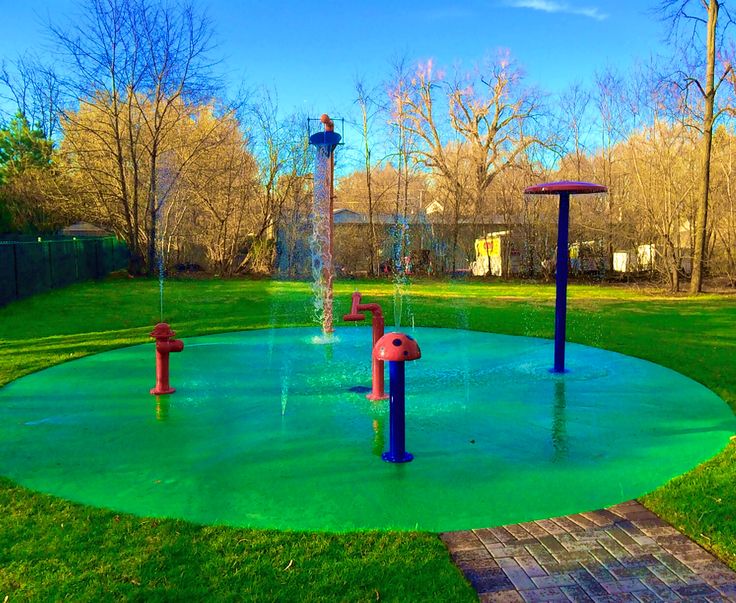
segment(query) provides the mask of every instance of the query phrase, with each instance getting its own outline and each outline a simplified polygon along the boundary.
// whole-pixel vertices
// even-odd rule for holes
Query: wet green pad
[[[0,390],[0,473],[27,487],[91,505],[150,516],[177,517],[200,523],[297,530],[416,529],[439,531],[486,527],[596,509],[644,494],[717,453],[735,430],[736,422],[728,406],[710,390],[680,374],[651,363],[604,350],[568,344],[566,375],[550,374],[554,344],[548,340],[459,330],[419,328],[410,331],[422,348],[422,359],[406,365],[406,447],[416,458],[408,464],[388,464],[379,457],[388,445],[388,401],[370,402],[364,396],[370,384],[371,329],[343,327],[331,342],[320,341],[315,330],[297,328],[258,330],[185,339],[184,352],[171,355],[171,382],[178,392],[157,398],[148,393],[154,382],[154,348],[152,343],[99,354],[59,365],[14,381]]]

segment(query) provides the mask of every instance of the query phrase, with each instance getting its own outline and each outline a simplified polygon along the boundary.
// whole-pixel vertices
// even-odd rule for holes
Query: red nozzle
[[[365,315],[360,313],[359,312],[359,306],[362,296],[357,290],[352,295],[351,311],[347,314],[343,316],[343,321],[360,321],[365,320]]]
[[[166,341],[158,340],[156,343],[156,347],[157,351],[164,353],[181,352],[184,347],[183,341],[179,340],[170,340]]]
[[[334,131],[334,123],[327,114],[322,114],[320,118],[321,123],[323,123],[325,131],[331,132]]]
[[[343,316],[343,320],[346,321],[361,321],[365,320],[365,316],[364,314],[356,313],[349,313],[351,314],[346,314]]]

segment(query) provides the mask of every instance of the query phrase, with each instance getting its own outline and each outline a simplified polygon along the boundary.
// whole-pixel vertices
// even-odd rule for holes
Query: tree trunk
[[[368,247],[369,262],[368,267],[368,274],[373,277],[376,273],[376,268],[375,266],[377,253],[376,249],[377,245],[373,211],[374,208],[372,190],[371,151],[368,135],[369,133],[368,110],[367,105],[368,101],[362,93],[359,99],[362,115],[362,123],[364,142],[364,156],[367,194],[369,228]]]
[[[695,237],[690,288],[690,294],[701,293],[705,259],[705,251],[707,236],[707,223],[710,181],[710,172],[714,117],[715,89],[714,84],[716,29],[719,6],[719,0],[710,0],[708,7],[707,38],[707,57],[706,78],[704,92],[705,111],[703,121],[703,131],[701,169],[701,188],[696,209],[695,222]]]
[[[667,245],[666,253],[669,258],[667,262],[669,275],[670,287],[671,292],[675,293],[679,292],[680,286],[679,262],[678,261],[677,250],[673,244],[668,240]]]
[[[460,218],[461,192],[457,187],[455,193],[453,212],[452,253],[451,273],[454,274],[457,268],[456,263],[456,258],[459,238]]]
[[[150,166],[151,168],[148,209],[150,217],[147,252],[147,271],[148,275],[155,275],[156,257],[157,219],[157,151],[154,144],[153,150],[152,148]]]
[[[368,209],[369,234],[368,241],[368,252],[369,256],[368,273],[371,276],[375,276],[376,272],[375,267],[376,258],[377,254],[376,249],[376,234],[374,221],[372,187],[372,178],[370,160],[370,151],[366,137],[365,156],[366,178]]]

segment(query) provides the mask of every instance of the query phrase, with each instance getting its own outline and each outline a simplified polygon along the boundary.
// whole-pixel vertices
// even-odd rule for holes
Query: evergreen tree
[[[10,122],[6,128],[0,129],[0,186],[7,184],[13,177],[24,172],[30,168],[41,168],[49,166],[51,162],[53,143],[45,137],[42,131],[31,127],[24,114],[18,113]]]

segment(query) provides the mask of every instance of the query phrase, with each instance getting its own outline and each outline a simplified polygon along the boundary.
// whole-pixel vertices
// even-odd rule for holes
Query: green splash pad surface
[[[158,398],[147,393],[154,383],[154,344],[125,348],[65,363],[17,380],[0,390],[0,472],[26,487],[92,505],[149,516],[177,517],[200,523],[297,530],[416,529],[439,531],[485,527],[591,510],[642,495],[719,452],[735,429],[736,422],[728,406],[711,391],[682,375],[649,362],[593,348],[567,344],[567,374],[550,374],[554,344],[548,340],[458,330],[418,328],[412,332],[422,348],[423,359],[407,364],[407,450],[416,456],[410,464],[389,464],[379,458],[388,442],[388,401],[373,403],[351,388],[370,385],[370,328],[339,327],[335,343],[313,344],[317,330],[300,328],[258,330],[185,339],[185,351],[171,356],[171,380],[178,392]]]

